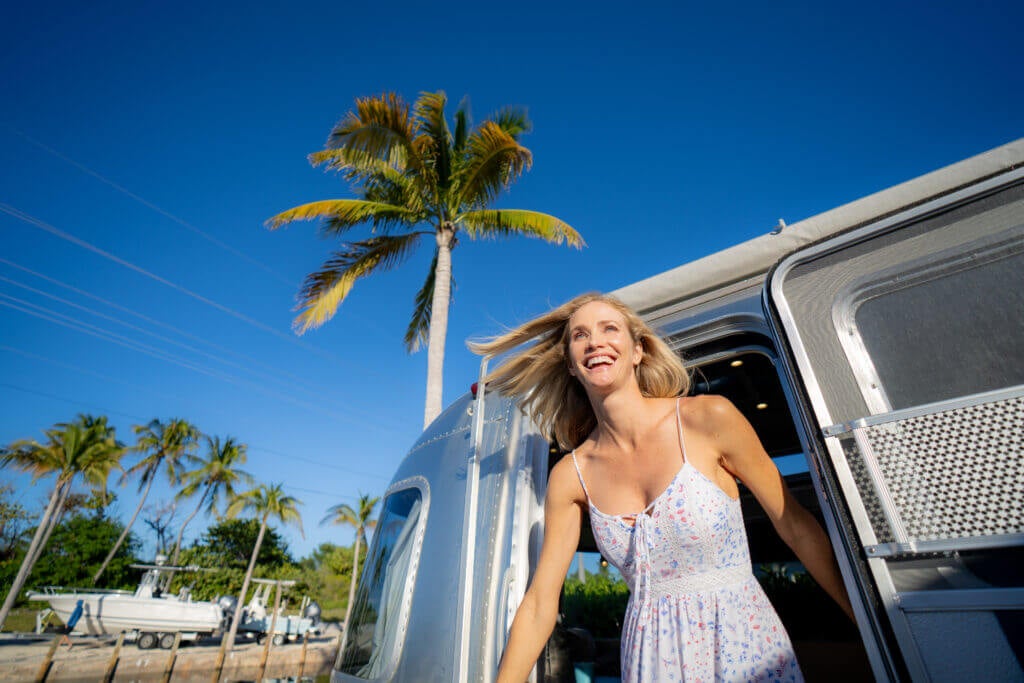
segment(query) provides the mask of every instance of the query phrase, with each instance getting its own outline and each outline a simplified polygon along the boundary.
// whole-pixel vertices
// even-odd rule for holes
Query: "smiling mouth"
[[[587,360],[585,365],[589,370],[600,365],[612,365],[614,361],[610,356],[604,355],[598,355]]]

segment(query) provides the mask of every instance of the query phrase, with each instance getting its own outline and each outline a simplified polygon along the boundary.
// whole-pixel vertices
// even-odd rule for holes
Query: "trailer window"
[[[404,639],[420,552],[424,525],[423,492],[419,486],[400,489],[387,495],[358,586],[351,615],[351,625],[347,630],[337,669],[343,673],[369,680],[387,678],[396,664]]]
[[[943,253],[911,265],[872,275],[857,283],[848,297],[839,300],[834,316],[853,368],[861,374],[869,404],[883,412],[1024,384],[1024,347],[1019,343],[1024,331],[1024,319],[1018,313],[1024,309],[1024,292],[1013,285],[1024,268],[1024,240],[1019,237],[976,247],[969,257],[952,258]],[[874,406],[872,388],[882,400]]]

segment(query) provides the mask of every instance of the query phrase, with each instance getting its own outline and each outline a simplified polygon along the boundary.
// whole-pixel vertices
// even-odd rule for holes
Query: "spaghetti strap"
[[[571,453],[572,458],[579,480],[584,491],[586,498],[590,504],[590,496],[580,469],[578,463],[575,453],[575,449],[573,449]]]
[[[677,397],[676,408],[677,425],[679,444],[684,465],[687,461],[687,459],[681,419],[680,407],[681,397]]]

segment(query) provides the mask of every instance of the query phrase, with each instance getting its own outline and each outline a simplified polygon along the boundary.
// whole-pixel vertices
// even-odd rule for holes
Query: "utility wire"
[[[318,387],[305,383],[304,377],[279,369],[256,358],[219,345],[193,334],[96,295],[8,260],[0,257],[0,263],[21,271],[79,295],[101,303],[151,324],[179,335],[194,342],[202,344],[217,351],[252,363],[266,370],[277,373],[293,380],[304,386],[312,393],[319,391],[326,393],[332,390],[325,387]]]
[[[132,330],[205,357],[214,361],[254,375],[270,381],[282,383],[279,379],[265,373],[253,370],[233,361],[228,360],[171,338],[159,334],[67,300],[2,276],[0,276],[0,282],[5,282],[97,317],[113,322]],[[300,386],[290,386],[289,388],[297,389],[315,397],[317,392],[313,392]]]
[[[274,391],[269,390],[255,383],[215,370],[203,367],[192,362],[95,326],[8,295],[0,294],[0,299],[7,299],[14,302],[0,300],[0,306],[7,307],[99,338],[206,375],[232,383],[253,389],[265,395],[283,400],[315,412],[344,421],[368,427],[368,422],[352,415],[324,409],[320,406]],[[378,426],[382,431],[384,427]]]
[[[250,325],[309,351],[336,362],[340,362],[338,358],[332,354],[312,346],[278,330],[182,286],[112,254],[88,242],[61,230],[35,217],[0,201],[0,210],[26,223],[114,262],[128,269],[162,284]]]
[[[7,126],[11,132],[30,144],[67,163],[127,196],[146,207],[156,212],[231,254],[262,270],[281,282],[294,287],[296,283],[292,280],[280,274],[265,264],[229,245],[170,212],[138,195],[81,163],[65,155],[53,148],[37,140],[20,130]]]
[[[109,410],[84,402],[53,394],[43,392],[4,382],[0,382],[0,386],[14,390],[68,403],[79,405],[91,410],[100,410],[101,414],[118,415],[136,421],[140,424],[147,424],[151,418],[145,418],[140,416]],[[298,456],[292,455],[246,443],[247,450],[267,453],[277,457],[285,458],[289,460],[300,460],[323,467],[374,478],[388,480],[386,476],[358,472],[336,465]],[[289,486],[289,488],[342,498],[357,499],[353,496],[339,496],[338,494],[299,488]]]

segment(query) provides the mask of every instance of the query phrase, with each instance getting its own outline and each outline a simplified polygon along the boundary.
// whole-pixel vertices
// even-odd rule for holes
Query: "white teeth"
[[[593,357],[587,361],[587,367],[592,369],[595,365],[602,364],[612,364],[613,362],[612,358],[608,356],[603,355]]]

